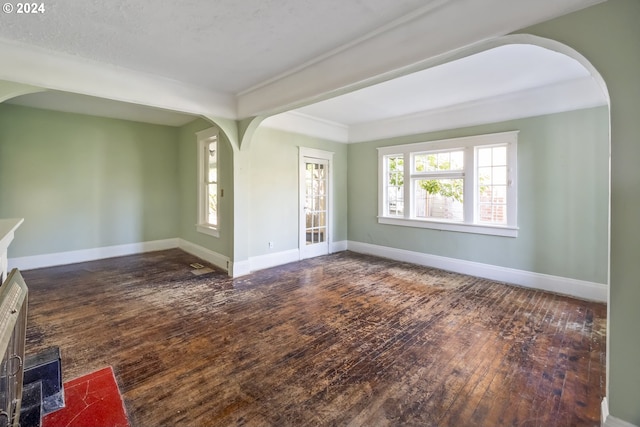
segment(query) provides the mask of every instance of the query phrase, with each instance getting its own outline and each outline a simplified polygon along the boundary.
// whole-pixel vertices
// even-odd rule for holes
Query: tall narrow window
[[[477,147],[477,177],[478,183],[477,188],[478,194],[477,217],[479,223],[502,225],[507,225],[507,213],[508,209],[507,204],[508,176],[507,145],[489,146],[491,147]]]
[[[402,216],[404,211],[404,160],[403,155],[390,155],[385,157],[386,182],[385,185],[386,196],[385,211],[387,216]]]
[[[197,230],[217,237],[219,234],[218,228],[219,222],[218,214],[219,210],[218,199],[218,131],[214,128],[210,128],[197,133],[198,149],[198,173],[199,177],[198,194],[198,219]]]

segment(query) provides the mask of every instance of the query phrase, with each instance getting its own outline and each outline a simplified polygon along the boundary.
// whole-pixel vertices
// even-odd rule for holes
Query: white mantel
[[[13,240],[15,230],[23,223],[24,219],[20,218],[14,218],[10,219],[0,219],[0,254],[1,282],[4,282],[7,276],[8,262],[7,254],[9,245]]]

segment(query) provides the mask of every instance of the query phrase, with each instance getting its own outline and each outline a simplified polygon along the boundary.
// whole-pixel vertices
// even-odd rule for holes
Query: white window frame
[[[384,224],[491,235],[510,237],[518,237],[517,218],[517,142],[519,130],[506,132],[392,146],[378,148],[378,223]],[[464,195],[464,222],[457,222],[444,220],[419,218],[415,217],[413,180],[429,174],[413,172],[413,154],[453,150],[458,149],[464,151],[464,169],[462,173],[444,171],[435,173],[444,176],[461,176],[465,178]],[[481,147],[505,145],[507,149],[507,225],[499,225],[480,223],[477,219],[477,149]],[[403,156],[404,160],[403,187],[404,197],[403,215],[388,215],[386,211],[387,191],[385,158],[388,156]]]
[[[207,222],[208,214],[208,192],[207,188],[208,164],[208,144],[215,141],[217,151],[219,148],[219,133],[217,128],[213,127],[197,132],[196,133],[197,144],[198,180],[198,215],[196,227],[196,231],[216,237],[219,237],[220,216],[220,207],[218,202],[217,220],[217,224],[211,224]],[[218,194],[220,194],[219,179],[216,181]]]

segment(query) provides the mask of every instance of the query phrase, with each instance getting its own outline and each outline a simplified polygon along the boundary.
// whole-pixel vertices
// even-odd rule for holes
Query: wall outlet
[[[269,248],[272,249],[274,248],[274,242],[270,241],[268,244]]]

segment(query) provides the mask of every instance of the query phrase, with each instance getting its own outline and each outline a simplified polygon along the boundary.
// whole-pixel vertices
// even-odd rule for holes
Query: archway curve
[[[369,79],[369,84],[365,85],[360,81],[342,89],[337,93],[333,92],[324,96],[320,95],[306,105],[310,105],[320,100],[332,98],[376,84],[463,58],[495,48],[508,45],[529,45],[536,46],[556,52],[576,61],[587,71],[597,84],[605,98],[608,108],[608,141],[609,165],[611,156],[611,100],[608,87],[602,75],[586,57],[572,47],[556,40],[525,33],[515,33],[479,42],[469,46],[445,53]],[[609,166],[608,183],[607,264],[606,280],[608,289],[607,302],[610,301],[611,291],[610,287],[611,279],[611,166]],[[242,149],[249,148],[255,131],[263,120],[278,113],[263,116],[248,118],[249,124],[245,127],[246,131],[242,135]],[[606,380],[606,395],[609,395],[610,362],[609,358],[610,350],[610,311],[607,307]]]
[[[0,80],[0,103],[4,103],[4,102],[19,96],[35,93],[47,91],[47,89],[35,86],[27,85],[10,81]]]
[[[522,33],[523,34],[512,34],[483,41],[458,49],[425,59],[407,66],[369,78],[367,84],[356,82],[339,90],[314,97],[313,101],[296,103],[294,108],[283,108],[267,114],[256,117],[251,117],[244,119],[239,122],[241,145],[243,149],[249,147],[254,133],[263,120],[281,113],[290,111],[330,99],[338,98],[343,95],[389,81],[472,56],[498,47],[510,45],[530,45],[553,51],[572,59],[582,66],[594,79],[606,101],[607,105],[610,105],[610,98],[606,83],[601,75],[588,59],[574,49],[558,41],[534,35]]]

